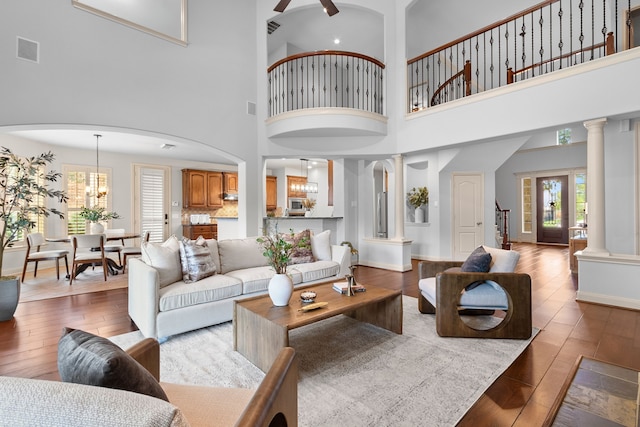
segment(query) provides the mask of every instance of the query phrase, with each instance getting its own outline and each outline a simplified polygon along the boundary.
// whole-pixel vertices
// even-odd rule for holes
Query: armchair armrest
[[[295,357],[295,350],[289,346],[282,349],[235,426],[263,426],[282,425],[297,426],[298,418],[297,391],[298,371],[298,363]]]
[[[425,261],[421,261],[418,263],[419,275],[419,279],[431,277],[436,277],[437,274],[443,272],[448,269],[454,267],[459,267],[463,265],[463,261],[435,261],[427,260]]]
[[[139,363],[153,375],[158,382],[160,379],[160,348],[159,343],[156,339],[150,338],[145,338],[145,339],[135,344],[126,350],[127,354],[128,354]]]
[[[473,329],[467,326],[458,315],[458,305],[461,293],[469,284],[479,281],[492,281],[498,283],[504,290],[506,294],[509,308],[506,312],[506,316],[500,324],[494,328],[492,338],[505,338],[528,339],[531,335],[532,330],[531,307],[531,279],[528,274],[516,273],[478,273],[452,272],[450,273],[439,273],[436,277],[436,322],[438,334],[442,336],[453,336],[486,337],[486,331]]]

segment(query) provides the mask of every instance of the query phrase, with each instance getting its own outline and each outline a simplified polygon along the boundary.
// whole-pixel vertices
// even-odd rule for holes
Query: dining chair
[[[141,246],[125,246],[121,252],[123,255],[123,263],[122,265],[123,269],[123,273],[126,269],[127,263],[127,257],[132,256],[137,256],[141,255]],[[150,237],[150,233],[151,232],[147,231],[143,233],[142,242],[148,242]]]
[[[56,269],[57,279],[60,280],[59,267],[59,260],[64,257],[67,275],[69,275],[68,261],[67,257],[70,251],[66,250],[46,250],[42,251],[40,250],[41,246],[45,244],[45,239],[43,233],[31,233],[27,235],[27,249],[22,274],[22,282],[24,282],[28,263],[31,262],[35,262],[34,273],[34,277],[37,277],[38,262],[46,260],[56,260]],[[35,248],[34,252],[31,251]]]
[[[124,236],[126,230],[122,229],[105,229],[106,240],[104,249],[107,254],[112,253],[117,253],[118,257],[118,264],[122,265],[121,253],[125,246],[124,239],[114,239],[120,236]],[[110,243],[110,241],[114,242],[116,243]]]
[[[70,278],[70,285],[72,284],[73,280],[78,273],[78,266],[101,263],[103,270],[104,280],[107,281],[108,268],[107,259],[105,253],[105,247],[104,243],[106,239],[105,234],[91,234],[87,235],[72,235],[73,257],[72,271]]]

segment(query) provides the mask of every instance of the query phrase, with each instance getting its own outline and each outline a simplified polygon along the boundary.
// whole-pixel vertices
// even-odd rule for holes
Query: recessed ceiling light
[[[334,40],[334,44],[340,44],[340,40],[339,38],[335,38]]]

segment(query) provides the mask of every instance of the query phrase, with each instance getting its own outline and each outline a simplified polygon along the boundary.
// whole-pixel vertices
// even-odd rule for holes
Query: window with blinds
[[[164,176],[165,172],[163,169],[149,168],[142,167],[140,171],[140,226],[142,232],[150,231],[150,241],[161,242],[165,239],[163,237],[165,220],[164,195]]]
[[[63,174],[66,185],[66,190],[68,198],[67,207],[65,218],[67,222],[67,234],[71,235],[78,234],[85,234],[88,227],[88,222],[79,216],[82,207],[102,207],[109,211],[111,210],[111,194],[107,192],[106,196],[96,197],[99,184],[108,183],[106,187],[110,188],[111,176],[111,169],[103,170],[98,173],[90,167],[84,166],[65,165],[63,168]],[[108,226],[108,221],[104,221],[103,225]]]

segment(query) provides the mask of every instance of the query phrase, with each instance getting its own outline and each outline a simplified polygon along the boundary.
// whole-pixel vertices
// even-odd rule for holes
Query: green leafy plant
[[[276,228],[276,233],[272,235],[265,235],[256,239],[263,249],[263,254],[268,260],[269,265],[275,270],[276,274],[286,274],[287,266],[294,252],[298,249],[306,249],[310,248],[310,243],[308,238],[304,237],[296,241],[294,232],[291,228],[289,233],[278,233]]]
[[[44,168],[53,161],[54,157],[51,151],[34,157],[24,158],[17,156],[9,148],[3,147],[0,151],[0,224],[0,239],[2,243],[0,247],[0,276],[2,276],[2,270],[4,251],[15,239],[21,231],[29,231],[36,226],[35,220],[39,214],[47,217],[51,214],[57,215],[60,219],[64,219],[63,213],[55,208],[44,207],[44,199],[51,198],[57,199],[59,203],[66,203],[68,199],[65,191],[48,189],[49,184],[58,180],[63,174],[53,171],[45,172]]]
[[[407,200],[410,205],[415,208],[418,208],[422,206],[427,204],[429,200],[429,192],[427,187],[420,187],[416,188],[414,187],[407,195]]]
[[[105,221],[111,219],[119,219],[120,215],[115,212],[107,212],[104,207],[94,207],[88,208],[83,206],[79,214],[80,217],[95,223],[101,221]]]

